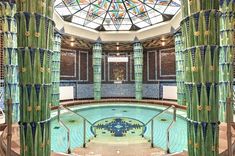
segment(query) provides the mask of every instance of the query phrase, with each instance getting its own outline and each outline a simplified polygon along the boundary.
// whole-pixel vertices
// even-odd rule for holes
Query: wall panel
[[[157,64],[156,53],[157,55],[156,51],[148,51],[147,54],[147,81],[155,81],[157,78]]]
[[[89,71],[88,67],[89,63],[89,57],[88,52],[84,51],[79,51],[79,80],[82,81],[88,81],[89,79]]]
[[[70,50],[66,50],[62,49],[61,52],[61,79],[68,77],[66,78],[72,78],[72,79],[76,78],[77,74],[77,64],[76,66],[77,61],[76,56],[77,58],[76,51]]]
[[[160,78],[171,77],[175,78],[176,73],[175,60],[175,50],[174,48],[170,48],[168,49],[163,49],[159,51],[159,60]]]

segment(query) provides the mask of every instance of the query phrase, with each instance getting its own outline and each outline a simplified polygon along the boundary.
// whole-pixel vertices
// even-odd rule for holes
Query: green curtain
[[[17,8],[17,12],[16,16],[18,35],[17,33],[18,49],[19,77],[20,103],[20,146],[21,144],[20,153],[21,156],[49,156],[51,153],[50,117],[52,82],[51,77],[52,59],[54,40],[54,21],[52,20],[53,16],[54,0],[43,0],[31,1],[25,0],[16,2]]]

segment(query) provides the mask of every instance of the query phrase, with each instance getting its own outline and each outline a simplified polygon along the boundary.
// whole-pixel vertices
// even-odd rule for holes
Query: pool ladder
[[[61,109],[64,109],[82,118],[83,120],[83,145],[84,149],[86,146],[86,123],[88,123],[92,126],[93,124],[88,120],[84,117],[76,112],[75,112],[72,110],[68,108],[63,106],[64,105],[60,105],[58,108],[58,120],[59,124],[65,128],[67,132],[67,153],[70,154],[71,154],[71,147],[70,134],[70,130],[66,124],[60,119],[61,113]]]
[[[170,148],[169,150],[170,142],[170,130],[175,122],[176,122],[176,108],[173,104],[172,106],[170,106],[163,110],[159,113],[152,117],[149,121],[144,124],[144,127],[148,127],[147,126],[151,121],[151,147],[154,147],[154,140],[153,142],[154,138],[154,119],[159,116],[166,112],[170,109],[173,109],[173,116],[172,121],[168,127],[166,133],[167,133],[166,148],[167,149],[166,152],[168,154],[170,154]],[[144,137],[144,129],[143,127],[142,137]]]

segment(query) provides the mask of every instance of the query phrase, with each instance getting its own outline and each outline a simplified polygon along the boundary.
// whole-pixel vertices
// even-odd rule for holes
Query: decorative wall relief
[[[108,80],[111,81],[127,81],[128,79],[128,62],[108,62]],[[127,55],[127,53],[121,53],[121,54],[117,56],[116,53],[109,53],[108,57],[126,57]]]

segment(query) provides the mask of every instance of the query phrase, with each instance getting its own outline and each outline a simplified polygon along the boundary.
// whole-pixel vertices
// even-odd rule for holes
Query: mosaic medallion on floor
[[[126,118],[122,117],[124,118],[108,118],[100,120],[94,123],[94,124],[92,128],[92,132],[96,134],[98,136],[112,136],[117,137],[134,136],[138,136],[142,135],[143,132],[145,132],[145,128],[146,128],[143,123],[135,119],[130,118]]]

